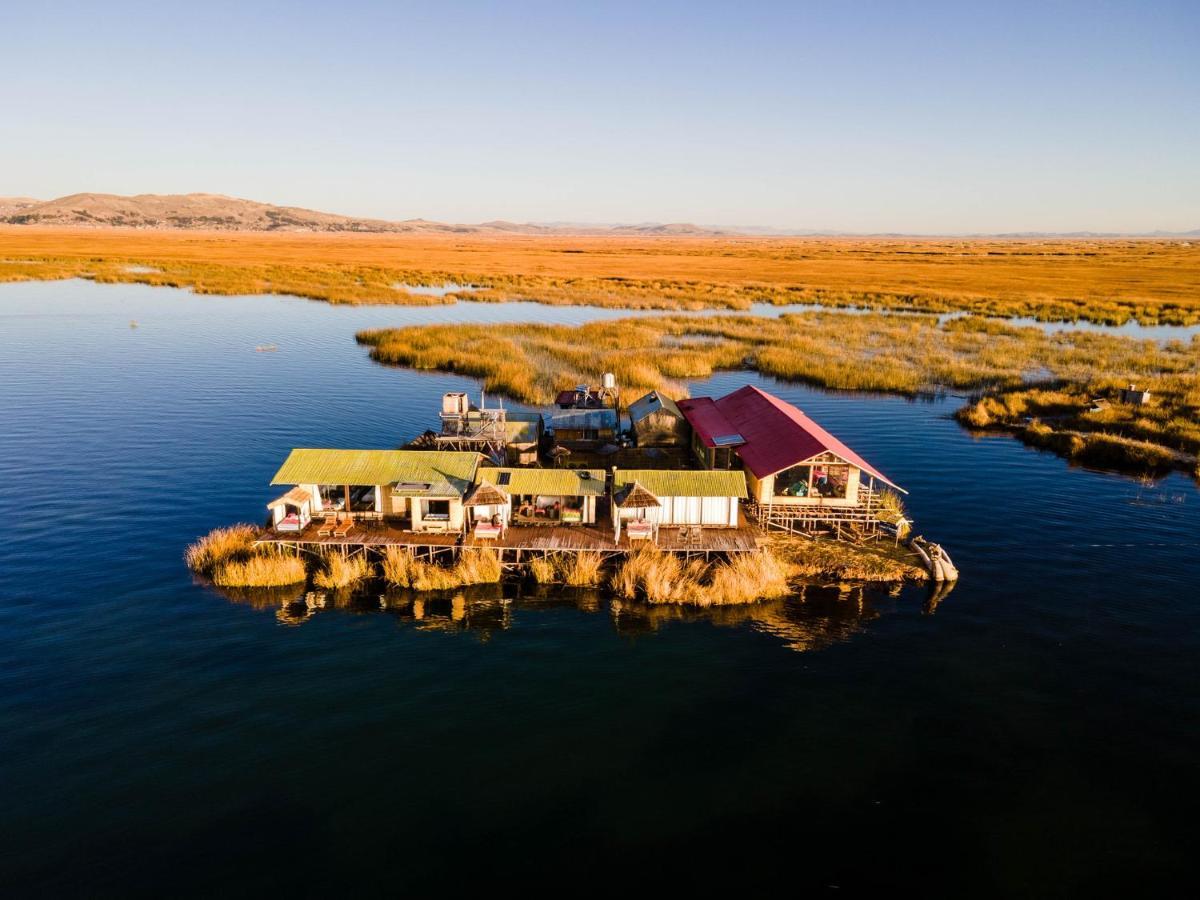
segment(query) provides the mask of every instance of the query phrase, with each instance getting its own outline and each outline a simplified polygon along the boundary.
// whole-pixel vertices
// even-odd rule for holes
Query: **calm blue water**
[[[360,327],[437,321],[577,321],[628,313],[513,304],[347,309],[293,299],[200,297],[166,289],[70,282],[0,286],[0,572],[0,884],[5,894],[374,894],[512,885],[658,887],[776,885],[833,892],[905,887],[925,895],[1018,896],[1177,892],[1192,872],[1200,742],[1199,493],[1178,474],[1153,483],[1078,469],[1005,438],[973,439],[947,418],[954,403],[829,394],[766,381],[906,486],[921,529],[948,545],[965,578],[932,612],[923,589],[863,595],[816,591],[753,610],[683,613],[618,605],[591,593],[518,596],[514,588],[388,610],[370,595],[308,613],[227,599],[192,581],[180,558],[185,544],[218,523],[261,519],[277,463],[295,445],[394,446],[430,425],[442,391],[476,387],[464,379],[377,367],[352,340]],[[721,394],[756,377],[739,371],[692,388]]]

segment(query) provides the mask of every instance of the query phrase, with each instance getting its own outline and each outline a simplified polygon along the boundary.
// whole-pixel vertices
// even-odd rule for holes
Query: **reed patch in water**
[[[360,555],[346,557],[338,555],[330,555],[324,561],[323,567],[317,570],[313,576],[313,582],[316,587],[328,590],[340,590],[357,584],[370,576],[371,568],[365,557]]]

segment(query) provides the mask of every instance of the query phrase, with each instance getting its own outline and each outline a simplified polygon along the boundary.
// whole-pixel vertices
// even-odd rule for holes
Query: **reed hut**
[[[464,498],[463,504],[468,514],[475,538],[493,538],[502,536],[508,526],[512,510],[510,496],[486,479],[473,486]]]
[[[660,499],[639,483],[634,481],[626,484],[619,490],[614,489],[613,508],[614,540],[619,543],[623,524],[630,540],[657,540],[657,512],[661,507]]]

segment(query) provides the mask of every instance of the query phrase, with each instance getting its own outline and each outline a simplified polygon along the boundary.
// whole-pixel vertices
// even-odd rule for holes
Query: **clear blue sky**
[[[81,190],[124,193],[209,191],[360,215],[464,221],[674,221],[870,231],[1147,230],[1200,228],[1200,1],[1109,3],[698,3],[223,3],[69,3],[4,1],[0,3],[0,195],[56,196]]]

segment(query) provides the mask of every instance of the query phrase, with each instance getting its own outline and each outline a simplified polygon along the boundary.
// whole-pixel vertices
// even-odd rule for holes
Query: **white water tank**
[[[610,373],[604,373],[602,377],[602,385],[605,390],[613,390],[616,386],[615,377],[613,373],[609,372]]]
[[[442,414],[448,416],[465,416],[469,408],[468,395],[464,392],[450,392],[443,395],[443,401]]]

